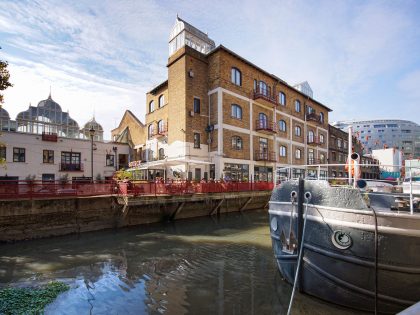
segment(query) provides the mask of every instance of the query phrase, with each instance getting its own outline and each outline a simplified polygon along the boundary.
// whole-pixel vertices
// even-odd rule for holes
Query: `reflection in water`
[[[286,312],[292,288],[281,279],[273,258],[266,210],[241,214],[223,215],[217,219],[205,217],[164,224],[157,224],[126,229],[105,231],[14,244],[0,245],[0,286],[9,285],[23,286],[40,284],[57,279],[68,283],[72,288],[47,307],[47,314],[281,314]],[[310,297],[298,294],[294,306],[294,314],[353,314],[353,311],[324,303]]]

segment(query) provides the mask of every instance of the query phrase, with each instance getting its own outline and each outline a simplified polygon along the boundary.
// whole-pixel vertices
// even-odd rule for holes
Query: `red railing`
[[[68,196],[86,196],[107,195],[117,192],[115,181],[105,181],[93,183],[89,181],[83,182],[71,182],[49,181],[43,181],[15,180],[10,181],[4,180],[6,181],[0,181],[0,199],[23,199],[59,197]]]
[[[45,141],[57,142],[58,140],[58,138],[57,133],[47,132],[43,132],[42,135],[42,140]]]
[[[257,120],[256,121],[256,131],[261,131],[269,133],[276,133],[276,123],[269,120],[259,119]]]
[[[255,152],[254,159],[257,161],[266,161],[275,162],[276,160],[276,155],[274,151],[256,150]]]
[[[253,98],[254,100],[260,98],[265,100],[277,106],[278,104],[276,96],[272,95],[271,94],[269,89],[265,88],[260,88],[258,85],[257,87],[253,92]]]
[[[169,180],[165,182],[149,182],[141,183],[106,181],[92,183],[89,181],[68,182],[52,181],[6,180],[0,182],[0,200],[21,199],[44,199],[48,198],[73,196],[77,197],[84,196],[93,196],[117,194],[122,195],[188,195],[204,193],[239,192],[272,190],[275,185],[271,182],[209,182],[175,181]]]
[[[119,194],[126,195],[188,195],[204,193],[241,192],[252,191],[259,191],[272,190],[275,185],[271,182],[236,182],[232,181],[228,182],[204,182],[182,181],[173,181],[169,180],[164,182],[146,182],[142,183],[130,182],[122,182],[118,183],[119,190]]]

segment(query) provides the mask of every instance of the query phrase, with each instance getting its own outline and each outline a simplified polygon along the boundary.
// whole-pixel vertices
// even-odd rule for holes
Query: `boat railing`
[[[412,179],[420,173],[420,166],[412,166],[384,164],[380,164],[358,163],[356,160],[355,163],[322,164],[300,165],[286,166],[277,168],[277,178],[276,182],[283,180],[296,180],[300,178],[307,180],[326,180],[333,186],[340,185],[338,186],[346,185],[355,188],[361,188],[370,193],[375,188],[377,192],[395,193],[398,196],[405,197],[409,196],[409,203],[410,213],[414,214],[414,201],[419,202],[420,196],[413,196],[420,194],[420,180],[418,186]],[[374,175],[373,178],[366,178],[362,176],[364,174]],[[374,168],[375,172],[367,173],[368,168]],[[337,171],[344,176],[336,176]],[[392,174],[395,176],[386,176],[381,174]],[[335,168],[335,173],[331,172],[331,168]],[[414,191],[413,186],[417,189]],[[299,172],[295,172],[298,168]],[[407,194],[404,190],[408,190]]]

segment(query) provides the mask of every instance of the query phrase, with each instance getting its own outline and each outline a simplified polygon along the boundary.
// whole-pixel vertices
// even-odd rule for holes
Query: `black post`
[[[93,137],[95,136],[91,135],[91,181],[93,184]]]
[[[304,189],[304,180],[301,178],[299,178],[298,185],[298,199],[297,210],[298,214],[297,223],[297,230],[298,248],[300,248],[302,242],[303,224],[304,226],[303,213]],[[298,286],[299,292],[302,292],[303,288],[303,273],[299,272]],[[302,269],[302,262],[298,265],[300,265],[300,269]],[[302,256],[298,258],[302,261]],[[296,271],[296,275],[298,273],[297,269]],[[302,251],[302,255],[303,257],[303,249]],[[296,263],[298,264],[298,260]]]

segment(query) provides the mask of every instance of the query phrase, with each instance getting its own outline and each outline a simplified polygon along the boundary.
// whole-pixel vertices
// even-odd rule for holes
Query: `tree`
[[[6,61],[0,60],[0,91],[2,91],[8,88],[9,87],[14,86],[9,82],[10,76],[10,74],[7,68],[8,64]],[[3,94],[0,93],[0,107],[3,102]],[[1,46],[0,48],[1,50]]]

